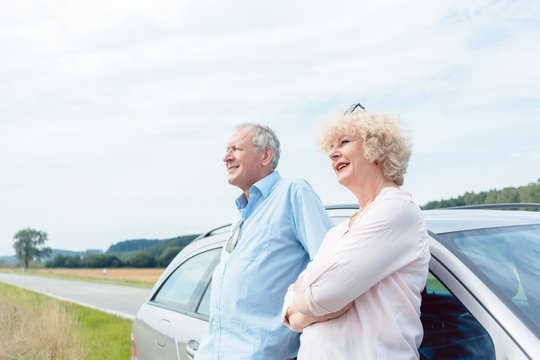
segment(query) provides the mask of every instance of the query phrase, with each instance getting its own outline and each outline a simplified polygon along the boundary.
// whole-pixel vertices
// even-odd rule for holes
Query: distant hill
[[[157,244],[163,240],[159,240],[155,239],[154,240],[144,239],[135,239],[133,240],[127,240],[119,242],[110,246],[106,252],[107,253],[120,253],[125,252],[140,251]]]
[[[183,248],[189,244],[194,239],[199,235],[193,234],[191,235],[185,235],[163,240],[161,242],[154,245],[145,250],[149,252],[156,256],[161,255],[164,251],[166,249],[170,247],[177,246]]]
[[[12,255],[14,256],[0,256],[0,264],[4,263],[7,264],[13,264],[17,263],[18,260],[16,256]]]
[[[45,263],[54,259],[56,255],[61,255],[67,257],[72,257],[75,255],[82,257],[87,253],[93,253],[107,255],[115,255],[124,262],[128,261],[136,254],[143,250],[149,252],[155,258],[163,262],[160,258],[168,248],[173,247],[182,249],[198,236],[198,234],[184,235],[162,240],[156,239],[142,239],[124,240],[110,246],[105,253],[101,250],[97,249],[90,249],[83,251],[75,251],[59,249],[53,249],[52,254],[48,257],[41,260]],[[0,256],[0,264],[12,265],[18,262],[17,256]]]
[[[445,199],[438,201],[431,201],[422,206],[423,210],[449,207],[470,205],[485,204],[512,203],[540,203],[540,179],[535,183],[531,183],[525,186],[515,187],[507,187],[500,190],[493,189],[493,190],[478,192],[480,193],[468,192],[455,198]],[[532,210],[540,211],[540,209],[529,209]]]
[[[199,235],[193,234],[191,235],[185,235],[163,240],[153,240],[145,239],[127,240],[110,246],[106,253],[109,254],[114,254],[125,260],[130,258],[135,253],[143,250],[148,252],[157,257],[158,257],[169,247],[177,246],[182,248],[189,244],[194,239]]]

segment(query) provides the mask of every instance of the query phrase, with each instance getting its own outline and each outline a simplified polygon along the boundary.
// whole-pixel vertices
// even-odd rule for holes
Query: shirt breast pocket
[[[275,224],[252,223],[242,229],[238,243],[238,257],[251,262],[255,262],[263,260],[268,255],[272,242],[279,241],[279,226]]]

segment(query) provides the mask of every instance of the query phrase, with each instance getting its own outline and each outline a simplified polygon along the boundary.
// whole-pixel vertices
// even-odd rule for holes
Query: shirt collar
[[[269,195],[272,190],[274,186],[281,178],[280,174],[276,171],[274,171],[268,175],[255,183],[250,189],[250,193],[257,191],[265,198]],[[239,209],[245,207],[248,201],[244,193],[242,193],[236,200],[236,204]]]

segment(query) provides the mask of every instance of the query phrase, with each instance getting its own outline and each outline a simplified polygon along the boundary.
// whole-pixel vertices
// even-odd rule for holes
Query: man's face
[[[226,153],[223,159],[225,163],[228,175],[228,182],[232,185],[237,186],[247,194],[252,185],[267,175],[268,171],[267,166],[263,165],[264,151],[257,152],[252,140],[252,128],[244,128],[232,135],[232,136],[227,144]]]

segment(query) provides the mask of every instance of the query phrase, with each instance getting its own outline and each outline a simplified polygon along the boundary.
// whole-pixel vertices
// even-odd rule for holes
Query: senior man
[[[224,158],[229,183],[241,189],[243,193],[237,198],[235,215],[229,239],[222,250],[221,261],[213,272],[209,328],[196,355],[196,360],[287,359],[295,358],[299,347],[299,335],[281,324],[281,307],[288,285],[293,283],[316,253],[326,233],[333,225],[319,198],[309,184],[304,180],[283,179],[275,169],[278,163],[280,154],[280,144],[275,134],[269,127],[247,123],[235,127],[227,146]]]

